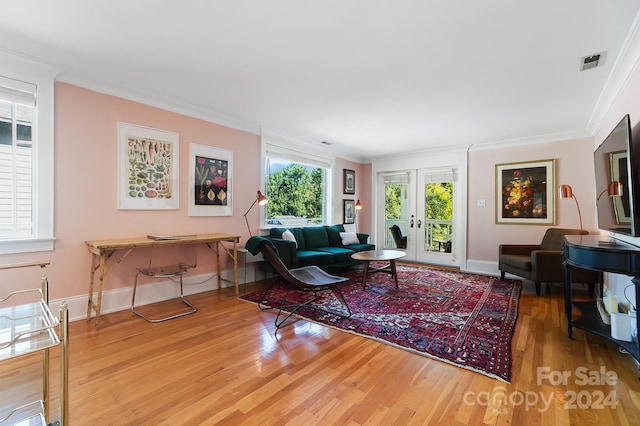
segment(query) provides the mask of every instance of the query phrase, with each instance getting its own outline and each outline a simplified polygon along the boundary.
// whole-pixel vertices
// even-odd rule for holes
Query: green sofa
[[[368,243],[369,235],[364,233],[356,233],[357,241],[343,245],[343,239],[340,234],[345,232],[344,226],[341,225],[279,228],[271,228],[267,238],[272,241],[285,265],[290,269],[304,266],[315,265],[327,270],[345,268],[357,265],[359,262],[351,258],[352,253],[375,249],[375,245]],[[283,233],[289,229],[295,240],[283,239]]]

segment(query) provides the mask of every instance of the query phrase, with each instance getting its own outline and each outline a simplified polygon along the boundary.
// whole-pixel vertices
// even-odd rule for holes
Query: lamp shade
[[[262,194],[262,192],[258,190],[257,193],[257,201],[258,205],[266,205],[268,202],[268,198]]]
[[[613,181],[609,183],[608,188],[608,195],[611,196],[622,196],[623,194],[623,186],[622,182],[618,181]]]
[[[570,185],[563,184],[559,186],[558,191],[558,195],[559,199],[573,198],[576,204],[578,215],[579,216],[580,230],[584,229],[583,228],[581,213],[579,204],[577,199],[573,193]]]
[[[599,193],[596,200],[597,202],[603,196],[605,192],[609,195],[607,196],[613,197],[622,196],[624,192],[624,190],[622,182],[618,181],[611,181],[607,186],[607,188]]]
[[[360,201],[361,200],[357,200],[356,205],[355,203],[355,208],[356,210],[360,210],[362,209],[362,205]]]
[[[572,189],[573,188],[569,185],[564,184],[559,186],[558,195],[560,199],[571,198],[573,197]]]

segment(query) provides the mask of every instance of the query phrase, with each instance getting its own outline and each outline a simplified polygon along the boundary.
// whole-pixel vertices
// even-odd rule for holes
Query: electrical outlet
[[[486,203],[484,199],[478,199],[477,202],[477,206],[480,207],[485,207],[486,205]]]

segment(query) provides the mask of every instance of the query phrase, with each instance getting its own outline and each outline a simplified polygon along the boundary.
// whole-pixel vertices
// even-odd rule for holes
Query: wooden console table
[[[594,301],[578,302],[572,302],[571,273],[571,266],[590,270],[628,275],[633,277],[632,281],[635,286],[635,306],[637,310],[640,305],[640,248],[622,241],[595,235],[566,235],[564,245],[564,285],[565,309],[568,320],[568,332],[570,339],[572,335],[572,327],[577,327],[595,334],[611,341],[627,351],[640,363],[640,344],[618,340],[611,336],[611,327],[603,322]],[[578,308],[582,314],[580,318],[573,320],[572,315],[572,307]],[[640,326],[640,317],[636,316],[636,326]]]
[[[154,239],[147,237],[142,237],[119,239],[86,241],[87,248],[92,255],[90,274],[87,314],[87,320],[91,319],[94,310],[96,319],[95,325],[97,329],[100,319],[104,278],[135,249],[140,248],[157,246],[183,245],[205,243],[216,255],[216,265],[218,273],[218,289],[220,289],[222,281],[233,283],[235,288],[236,298],[239,294],[238,283],[238,263],[237,246],[240,237],[235,235],[215,233],[213,234],[206,234],[171,237],[163,239]],[[226,253],[233,259],[234,269],[234,280],[229,280],[221,277],[220,270],[220,253]],[[122,254],[109,269],[105,266],[107,261],[117,250],[125,250]],[[98,271],[99,282],[94,302],[94,284],[96,271]],[[233,244],[228,251],[224,246],[225,242]]]

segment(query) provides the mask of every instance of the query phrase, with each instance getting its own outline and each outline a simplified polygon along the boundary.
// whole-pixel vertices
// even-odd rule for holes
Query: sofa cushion
[[[335,262],[335,257],[330,253],[320,251],[310,250],[297,250],[297,256],[301,266],[319,265],[319,266],[331,264]]]
[[[352,260],[351,256],[355,251],[345,248],[341,247],[325,247],[323,248],[319,248],[315,250],[332,254],[334,256],[335,262],[347,262]]]
[[[282,233],[282,239],[294,242],[296,246],[296,248],[298,247],[296,238],[295,237],[292,232],[288,229]]]
[[[342,245],[346,245],[345,246],[353,244],[359,244],[360,242],[355,232],[350,233],[348,232],[341,232],[340,234]]]
[[[306,247],[304,237],[302,232],[302,228],[296,227],[289,228],[277,227],[273,227],[275,228],[270,228],[269,235],[272,238],[276,238],[283,239],[282,234],[288,229],[293,235],[295,239],[297,246],[297,250],[304,250]]]
[[[340,232],[344,232],[345,230],[343,224],[335,224],[337,225],[326,226],[326,230],[329,241],[329,246],[342,246],[342,240],[340,236]]]
[[[351,250],[355,252],[366,251],[371,250],[375,250],[375,245],[366,243],[362,244],[355,244],[344,246],[344,248]]]
[[[302,233],[304,237],[306,250],[312,250],[316,248],[329,246],[329,239],[326,230],[324,226],[317,226],[313,227],[308,227],[302,228]]]

